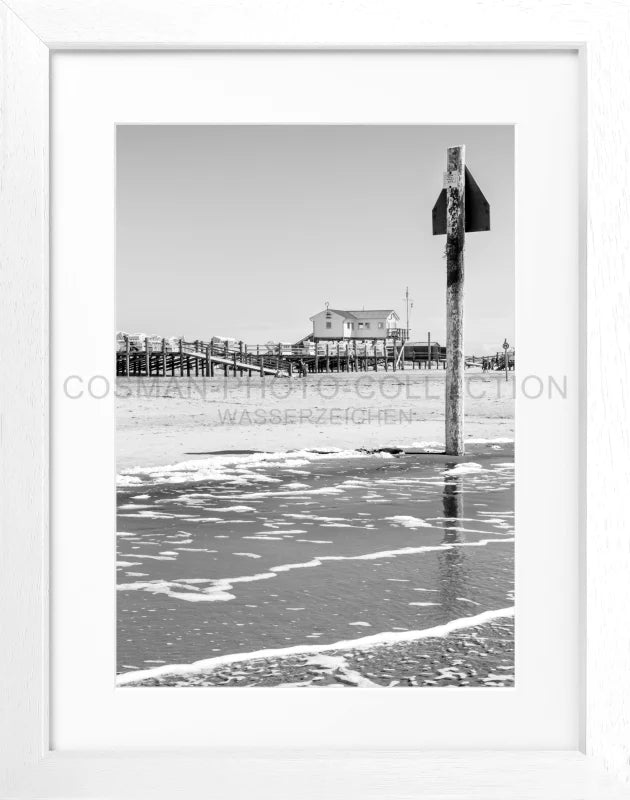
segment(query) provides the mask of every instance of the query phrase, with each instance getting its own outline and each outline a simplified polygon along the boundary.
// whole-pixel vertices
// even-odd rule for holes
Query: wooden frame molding
[[[1,429],[0,494],[2,521],[0,572],[0,798],[173,797],[210,789],[215,797],[380,797],[553,798],[630,798],[630,736],[630,565],[629,526],[622,503],[630,485],[630,430],[627,406],[630,395],[630,53],[630,9],[624,0],[511,0],[444,0],[432,3],[415,0],[306,0],[297,4],[272,0],[215,0],[0,0],[0,362],[4,378],[0,392]],[[582,73],[584,140],[581,213],[582,381],[582,614],[587,624],[584,645],[584,752],[411,753],[226,751],[153,753],[55,753],[48,748],[48,597],[49,195],[49,53],[59,49],[131,49],[578,49]],[[15,365],[15,342],[19,339],[32,356],[27,370]]]

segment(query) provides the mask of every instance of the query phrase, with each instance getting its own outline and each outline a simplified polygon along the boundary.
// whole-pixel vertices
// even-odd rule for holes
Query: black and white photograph
[[[630,14],[621,0],[391,2],[132,0],[0,0],[0,267],[4,368],[0,408],[2,556],[0,560],[0,798],[143,800],[210,794],[218,798],[436,798],[630,800],[630,638],[623,614],[630,600],[628,528],[619,504],[630,479],[627,399],[630,395],[629,160],[627,142]]]
[[[515,686],[514,501],[515,400],[514,127],[506,125],[118,125],[116,131],[116,320],[117,626],[116,685],[125,687],[498,688]]]

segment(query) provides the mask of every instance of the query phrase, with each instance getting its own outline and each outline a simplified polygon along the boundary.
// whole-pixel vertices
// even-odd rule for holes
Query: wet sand
[[[509,443],[471,443],[467,457],[455,461],[438,454],[292,453],[203,457],[174,467],[127,470],[120,476],[118,539],[118,671],[125,686],[140,678],[144,685],[196,685],[201,681],[231,685],[384,685],[511,685],[513,658],[511,623],[502,618],[480,626],[473,625],[478,615],[508,609],[513,605],[513,449]],[[224,661],[212,667],[169,676],[169,666],[215,658]],[[415,634],[455,622],[462,628],[434,640]],[[410,639],[392,645],[391,635]]]
[[[285,688],[314,686],[375,688],[380,687],[468,687],[473,686],[514,687],[514,618],[507,617],[443,637],[427,638],[417,642],[360,649],[334,650],[321,655],[303,655],[269,658],[258,658],[200,670],[184,675],[170,674],[128,682],[128,686],[204,687],[208,686],[271,687]]]
[[[288,379],[232,378],[117,378],[116,423],[117,468],[171,464],[186,461],[198,454],[222,451],[257,450],[275,452],[314,448],[369,449],[444,441],[444,370],[407,370],[397,372],[335,373]],[[514,439],[514,372],[506,383],[503,373],[483,373],[472,369],[466,376],[466,436],[470,439]]]

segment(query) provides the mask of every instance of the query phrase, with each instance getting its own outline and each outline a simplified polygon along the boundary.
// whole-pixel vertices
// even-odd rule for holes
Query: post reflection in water
[[[459,547],[452,547],[440,552],[438,558],[439,577],[442,609],[445,619],[453,619],[459,616],[458,607],[461,611],[461,603],[457,599],[466,596],[467,577],[464,550]],[[443,497],[444,535],[442,544],[456,544],[463,541],[463,534],[459,528],[463,527],[464,505],[464,480],[462,476],[449,474],[456,464],[447,462],[444,478]]]

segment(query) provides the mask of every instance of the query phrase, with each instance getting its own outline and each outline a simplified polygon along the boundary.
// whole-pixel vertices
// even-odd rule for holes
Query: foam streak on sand
[[[216,455],[202,459],[197,459],[156,467],[135,467],[124,470],[117,476],[117,483],[120,487],[150,485],[164,483],[177,483],[211,481],[223,482],[227,479],[234,483],[245,483],[244,478],[256,479],[260,480],[260,475],[251,471],[256,467],[267,466],[276,467],[305,465],[324,459],[335,459],[364,458],[367,453],[356,450],[344,450],[332,448],[325,453],[312,450],[261,452],[244,455]],[[378,453],[381,458],[392,458],[389,453]],[[298,488],[285,493],[302,493]]]
[[[211,481],[241,484],[251,481],[265,482],[271,480],[255,469],[262,467],[291,467],[308,465],[316,461],[335,459],[358,459],[367,457],[392,458],[392,454],[384,450],[375,451],[331,448],[325,452],[313,450],[282,451],[227,455],[214,455],[201,459],[195,459],[162,466],[138,466],[122,470],[117,477],[118,487],[135,486],[139,487],[167,483],[178,483]],[[458,475],[485,471],[478,463],[471,462],[459,465],[444,474]],[[445,445],[435,442],[417,442],[412,446],[423,448],[430,452],[440,451]],[[513,439],[497,438],[493,439],[469,439],[467,443],[512,443]],[[306,488],[301,484],[297,484],[284,494],[288,494],[292,491],[299,494]],[[148,495],[136,495],[135,497],[145,499]]]
[[[189,592],[181,592],[188,587],[180,585],[191,582],[184,579],[173,581],[158,580],[117,585],[118,591],[144,590],[156,594],[165,594],[171,598],[194,602],[230,601],[237,598],[230,593],[236,583],[246,583],[275,578],[278,574],[298,569],[322,566],[324,562],[375,560],[403,555],[413,555],[431,552],[436,552],[464,547],[483,547],[489,544],[514,542],[512,538],[484,539],[473,542],[456,542],[380,551],[350,556],[317,556],[306,562],[279,565],[271,568],[268,572],[247,576],[223,579],[196,579],[197,583],[210,583],[209,587],[201,590],[191,586]],[[167,558],[160,556],[156,556],[152,558]]]
[[[495,620],[514,616],[514,607],[500,609],[487,611],[477,615],[456,619],[442,625],[422,630],[385,632],[351,640],[344,640],[329,644],[313,645],[297,645],[285,648],[278,648],[245,653],[235,653],[197,661],[190,664],[166,665],[150,669],[133,671],[119,675],[116,680],[118,687],[149,679],[169,675],[188,675],[230,664],[258,659],[273,658],[297,655],[314,655],[339,650],[361,650],[379,646],[384,646],[415,641],[428,638],[443,638],[456,631],[481,625]]]

